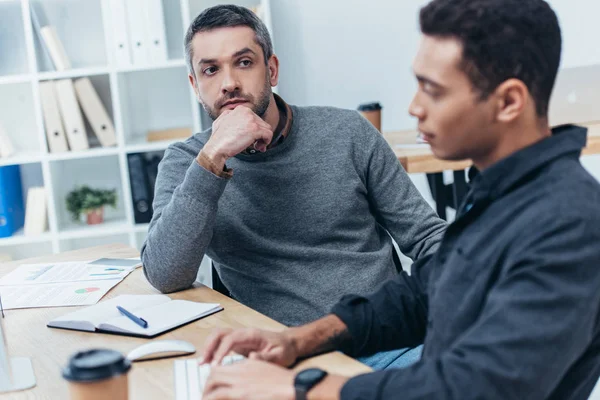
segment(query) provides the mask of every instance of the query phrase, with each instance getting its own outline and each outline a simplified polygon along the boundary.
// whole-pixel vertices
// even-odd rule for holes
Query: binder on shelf
[[[61,116],[64,123],[67,137],[69,145],[72,151],[79,151],[88,149],[89,145],[83,119],[77,101],[73,84],[70,79],[61,80],[55,81],[56,92]]]
[[[132,199],[134,211],[134,219],[136,224],[147,223],[151,220],[153,211],[152,210],[152,196],[146,168],[146,163],[143,154],[139,153],[127,154]]]
[[[131,66],[132,62],[128,30],[128,24],[126,12],[125,0],[109,0],[109,6],[111,15],[114,53],[115,57],[115,64],[119,67],[124,67]]]
[[[146,160],[146,168],[149,184],[150,184],[151,202],[152,204],[155,191],[155,186],[156,180],[158,173],[158,168],[161,161],[164,156],[164,152],[157,154],[152,154],[154,155],[149,154]]]
[[[148,46],[148,59],[150,63],[158,64],[166,62],[168,58],[167,51],[166,32],[162,0],[146,0],[145,7],[142,8],[145,12],[146,19],[144,24],[145,28]]]
[[[43,27],[42,27],[40,32],[44,42],[48,50],[54,65],[57,71],[63,71],[71,69],[71,64],[63,45],[58,35],[54,26],[48,25]]]
[[[47,231],[47,215],[46,192],[44,187],[33,187],[28,190],[25,215],[24,232],[25,236],[39,235]]]
[[[20,168],[18,164],[10,166],[0,167],[0,237],[10,237],[24,225],[24,213],[22,189],[21,183]]]
[[[89,78],[82,78],[75,81],[74,86],[82,109],[99,141],[103,147],[108,147],[116,145],[116,137],[113,124],[101,100],[91,82]]]
[[[132,63],[136,65],[147,64],[150,62],[149,58],[148,39],[145,26],[146,14],[143,10],[145,9],[146,5],[144,0],[129,0],[125,3],[127,20],[129,28],[129,39]]]
[[[41,47],[46,60],[46,64],[53,68],[53,64],[51,56],[47,47],[44,43],[44,39],[42,35],[41,30],[42,26],[48,25],[45,16],[41,10],[36,11],[35,3],[31,2],[30,5],[30,11],[33,31],[34,31],[38,39],[40,47]]]
[[[0,158],[9,157],[15,153],[15,150],[11,140],[7,133],[3,127],[1,123],[0,126]]]
[[[68,152],[69,151],[67,141],[61,119],[54,82],[51,81],[39,82],[40,99],[42,105],[43,117],[48,146],[50,153]]]

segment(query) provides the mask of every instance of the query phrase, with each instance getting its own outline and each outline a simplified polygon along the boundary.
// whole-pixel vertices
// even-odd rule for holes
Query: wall
[[[413,129],[416,122],[408,115],[407,110],[416,86],[411,70],[411,64],[419,42],[418,11],[428,1],[424,0],[375,0],[368,2],[360,0],[276,0],[272,3],[275,49],[281,61],[281,82],[279,86],[280,94],[291,103],[299,105],[330,105],[347,108],[355,108],[359,103],[376,100],[383,104],[383,130]],[[564,38],[563,67],[573,67],[600,63],[600,46],[589,46],[590,39],[600,37],[600,27],[597,23],[597,16],[600,11],[600,3],[589,0],[551,0],[551,4],[559,16]],[[600,180],[600,156],[588,156],[583,159],[584,165]],[[423,175],[416,174],[411,177],[419,189],[430,202],[432,201]]]

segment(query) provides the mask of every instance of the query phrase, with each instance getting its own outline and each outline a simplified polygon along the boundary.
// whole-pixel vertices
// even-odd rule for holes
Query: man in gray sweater
[[[235,299],[284,324],[294,326],[322,317],[344,294],[355,293],[367,295],[398,274],[393,261],[393,237],[403,252],[414,260],[436,251],[446,227],[418,192],[379,132],[355,111],[321,107],[297,107],[288,105],[270,89],[278,84],[278,63],[265,25],[248,9],[230,5],[210,8],[198,16],[186,34],[186,48],[190,71],[189,79],[200,102],[214,121],[212,129],[169,147],[159,168],[154,203],[154,213],[142,254],[145,275],[151,284],[162,292],[172,292],[188,288],[195,282],[200,263],[205,253],[213,260],[220,277]]]

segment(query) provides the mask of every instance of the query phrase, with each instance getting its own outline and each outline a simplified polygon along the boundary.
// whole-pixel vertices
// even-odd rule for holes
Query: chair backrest
[[[214,262],[211,261],[212,273],[212,288],[222,294],[229,297],[232,297],[230,292],[221,280],[219,275],[214,265]]]

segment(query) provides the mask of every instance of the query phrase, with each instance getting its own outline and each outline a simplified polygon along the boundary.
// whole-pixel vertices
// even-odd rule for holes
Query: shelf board
[[[72,239],[89,238],[113,235],[117,235],[130,232],[132,227],[127,223],[125,219],[119,219],[117,220],[108,220],[101,224],[95,225],[76,224],[72,223],[66,229],[60,230],[57,237],[61,240]]]
[[[182,139],[177,139],[175,140],[171,140],[152,142],[139,142],[130,144],[125,146],[125,152],[129,154],[130,153],[141,153],[148,152],[165,150],[172,144],[182,141]]]
[[[104,75],[109,73],[108,67],[92,67],[90,68],[85,68],[73,69],[64,71],[60,71],[44,72],[38,74],[38,80],[45,80],[66,79],[83,77],[88,76]]]
[[[118,148],[114,147],[109,147],[105,148],[99,147],[101,148],[92,148],[88,150],[82,151],[73,152],[53,153],[47,155],[47,159],[51,161],[57,161],[78,159],[85,158],[99,157],[117,155],[118,153]]]
[[[15,165],[20,165],[24,164],[37,163],[41,162],[43,157],[40,152],[32,151],[25,151],[23,152],[18,152],[13,155],[9,157],[4,158],[0,158],[0,166]]]
[[[177,59],[175,60],[169,60],[163,63],[155,64],[150,64],[138,66],[139,65],[134,65],[126,67],[117,68],[117,72],[121,73],[145,71],[162,69],[182,67],[186,66],[185,59]]]
[[[31,80],[31,75],[27,74],[22,74],[24,75],[10,75],[0,76],[0,85],[11,84],[16,84],[30,82]]]
[[[52,240],[51,234],[47,232],[40,235],[30,236],[25,236],[22,228],[13,235],[14,236],[4,238],[0,238],[0,247],[6,246],[10,246],[28,244],[48,242]]]

